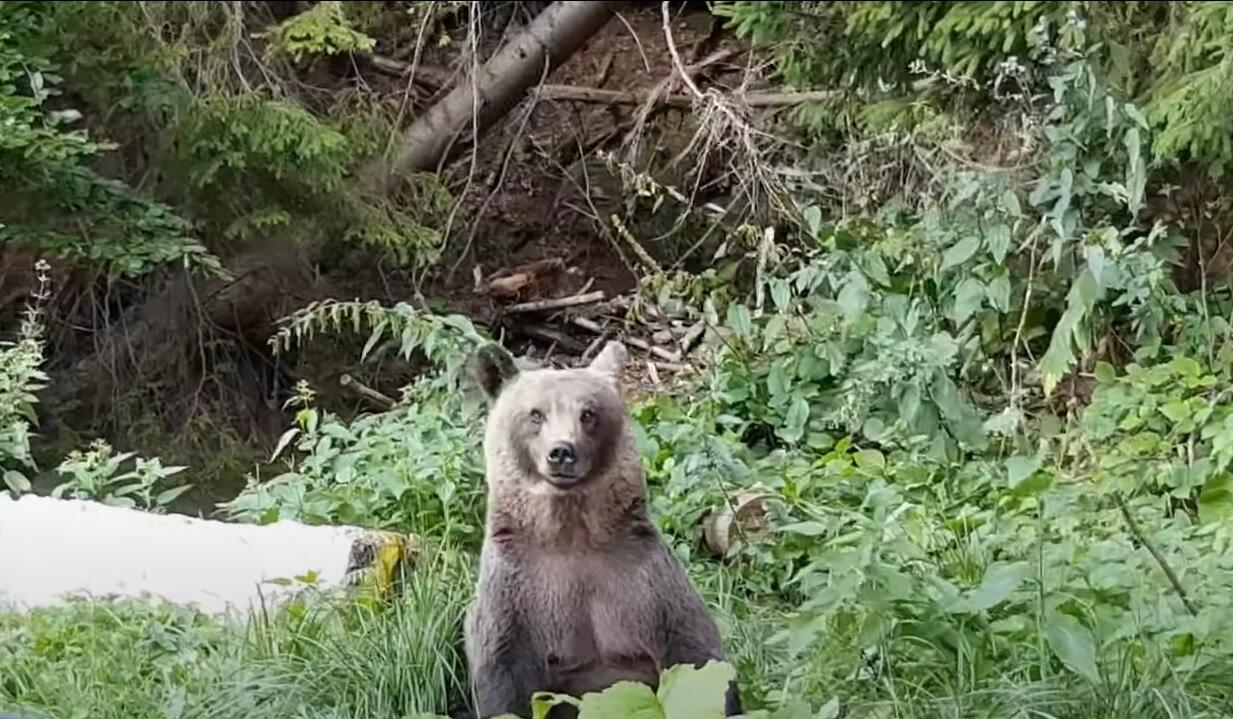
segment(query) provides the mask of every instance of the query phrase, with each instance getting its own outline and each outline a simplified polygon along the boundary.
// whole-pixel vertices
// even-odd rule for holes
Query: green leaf
[[[1180,400],[1173,400],[1160,407],[1160,412],[1172,422],[1177,423],[1190,418],[1190,408],[1187,402]]]
[[[998,265],[1002,265],[1008,253],[1011,242],[1011,231],[1010,227],[1004,224],[997,224],[990,228],[986,235],[986,246],[992,258]]]
[[[847,282],[837,297],[837,301],[841,308],[845,324],[850,324],[857,320],[864,312],[868,302],[869,293],[867,284],[863,276],[857,272],[851,272]]]
[[[975,613],[987,610],[1003,602],[1015,591],[1019,588],[1031,573],[1031,565],[1025,561],[1009,564],[996,563],[988,567],[980,584],[974,590],[957,601],[950,608],[951,613]]]
[[[1008,477],[1008,484],[1012,489],[1027,479],[1039,468],[1040,460],[1039,456],[1023,456],[1021,455],[1008,458],[1005,463]]]
[[[812,238],[817,238],[821,227],[822,217],[822,213],[820,208],[816,206],[810,206],[804,210],[802,216],[807,230]]]
[[[1172,365],[1182,377],[1189,378],[1193,378],[1199,376],[1202,372],[1202,368],[1200,364],[1192,358],[1184,356],[1178,356],[1172,360]]]
[[[861,264],[862,268],[866,274],[870,276],[875,282],[884,287],[889,287],[891,284],[891,279],[885,263],[881,255],[876,253],[871,252],[864,255]]]
[[[778,532],[797,534],[808,536],[820,536],[826,534],[828,530],[827,526],[819,522],[813,521],[804,521],[783,525],[778,527]]]
[[[791,294],[789,285],[787,281],[781,278],[776,278],[770,284],[771,296],[778,312],[784,312],[788,309],[791,301]]]
[[[1226,474],[1222,474],[1209,480],[1203,488],[1198,497],[1198,508],[1200,521],[1206,524],[1221,522],[1228,522],[1233,520],[1233,478]]]
[[[532,719],[546,719],[549,713],[555,706],[564,705],[578,707],[581,702],[575,698],[567,695],[541,691],[535,693],[532,698]]]
[[[1117,374],[1115,368],[1109,363],[1105,361],[1098,361],[1094,369],[1094,375],[1100,384],[1107,384],[1115,381]]]
[[[962,264],[966,262],[973,257],[980,247],[980,238],[972,234],[961,239],[944,252],[940,269],[944,271]]]
[[[1008,275],[1002,274],[992,280],[986,288],[987,296],[991,305],[1001,313],[1009,312],[1010,304],[1011,284]]]
[[[736,675],[734,669],[730,664],[711,660],[699,669],[686,665],[680,665],[670,668],[663,673],[657,694],[664,716],[670,719],[724,719],[725,695],[729,685]],[[612,718],[629,716],[629,714],[612,714]]]
[[[618,717],[633,719],[666,719],[666,715],[660,701],[647,685],[635,682],[621,681],[598,693],[588,693],[582,697],[578,719],[614,719]]]
[[[810,410],[808,402],[803,397],[798,395],[793,400],[786,415],[784,425],[780,428],[778,433],[781,438],[790,443],[796,443],[803,437],[809,417]]]
[[[969,277],[961,281],[955,291],[954,305],[952,311],[952,319],[957,325],[961,325],[980,309],[983,304],[985,293],[985,285],[978,279]]]
[[[1094,683],[1100,683],[1100,678],[1096,663],[1095,643],[1091,632],[1072,616],[1066,614],[1058,613],[1052,616],[1044,630],[1046,640],[1054,654],[1072,671]]]
[[[813,719],[838,719],[840,715],[840,705],[838,697],[832,697],[815,715]]]
[[[192,489],[193,485],[183,485],[181,486],[172,488],[164,491],[157,495],[154,503],[158,506],[165,506],[186,492]]]
[[[748,307],[742,304],[734,304],[729,306],[727,314],[727,325],[742,338],[747,339],[751,337],[753,332],[751,315]]]
[[[1021,205],[1016,193],[1013,189],[1006,189],[1001,196],[1001,203],[1003,208],[1013,217],[1020,217],[1022,213]]]
[[[872,471],[881,471],[885,468],[886,462],[884,455],[879,451],[875,449],[866,449],[858,451],[855,457],[856,464],[859,468]]]
[[[14,496],[18,496],[22,494],[30,492],[32,488],[30,481],[19,471],[10,469],[4,472],[4,483]]]

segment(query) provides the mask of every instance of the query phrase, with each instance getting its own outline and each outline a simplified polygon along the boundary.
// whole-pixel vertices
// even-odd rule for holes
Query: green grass
[[[75,603],[25,614],[0,614],[0,710],[60,719],[371,719],[454,713],[465,705],[465,664],[460,648],[462,615],[471,591],[473,557],[438,552],[410,578],[400,598],[386,604],[369,601],[302,601],[244,624],[225,624],[192,611],[155,602]],[[951,646],[928,646],[901,630],[875,649],[885,662],[868,661],[859,637],[832,630],[801,654],[791,654],[783,631],[792,624],[790,609],[744,591],[739,572],[700,562],[690,567],[728,642],[748,708],[779,707],[777,718],[809,717],[833,700],[851,717],[913,719],[1212,719],[1232,716],[1233,672],[1223,663],[1182,674],[1163,657],[1102,655],[1102,683],[1094,684],[1064,671],[1041,677],[1040,666],[1048,661],[1030,644],[992,647],[986,639],[958,637]]]
[[[224,623],[186,609],[153,602],[77,603],[22,614],[0,614],[0,709],[34,717],[109,719],[247,718],[380,719],[447,712],[464,701],[464,666],[460,643],[461,618],[470,590],[469,560],[441,552],[409,579],[400,598],[386,604],[369,601],[302,601],[246,623]]]

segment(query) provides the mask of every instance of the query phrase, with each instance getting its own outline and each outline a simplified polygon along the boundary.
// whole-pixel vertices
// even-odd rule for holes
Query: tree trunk
[[[522,100],[528,90],[549,72],[567,59],[610,19],[620,2],[564,0],[554,3],[537,17],[529,26],[481,67],[475,76],[465,78],[445,97],[416,120],[406,132],[399,150],[387,166],[387,170],[435,170],[457,150],[456,140],[471,130],[473,118],[475,133],[483,133]]]

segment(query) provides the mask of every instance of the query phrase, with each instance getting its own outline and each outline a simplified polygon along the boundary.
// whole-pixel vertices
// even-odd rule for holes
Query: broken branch
[[[340,386],[351,391],[361,397],[386,410],[392,409],[396,406],[397,402],[393,399],[375,389],[368,386],[348,374],[343,374],[339,379]]]

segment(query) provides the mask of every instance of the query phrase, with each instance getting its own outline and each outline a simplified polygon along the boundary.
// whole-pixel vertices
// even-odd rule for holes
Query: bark
[[[405,133],[401,147],[388,166],[389,170],[434,171],[457,150],[459,138],[472,132],[482,133],[509,112],[542,77],[566,60],[609,20],[622,2],[562,0],[554,3],[479,69],[475,76],[464,78],[449,94],[417,119]]]

